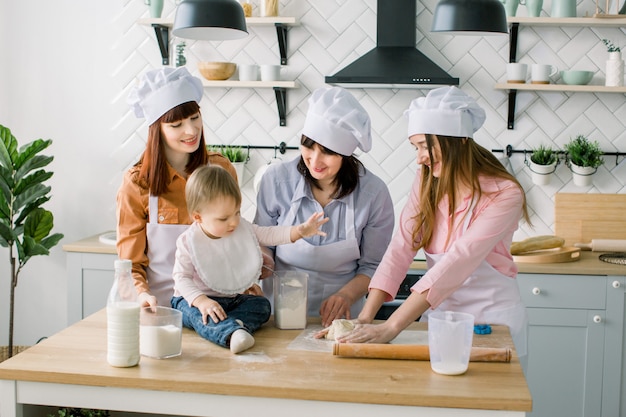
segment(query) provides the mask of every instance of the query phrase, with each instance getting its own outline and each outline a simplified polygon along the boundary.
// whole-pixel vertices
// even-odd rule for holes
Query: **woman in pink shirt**
[[[355,330],[338,341],[357,343],[387,343],[419,317],[425,321],[432,310],[448,310],[472,313],[476,323],[509,325],[519,357],[526,356],[526,314],[515,279],[518,271],[510,253],[512,237],[521,218],[529,222],[524,191],[519,183],[488,150],[476,143],[472,137],[485,121],[485,113],[475,100],[456,87],[443,87],[429,92],[427,96],[414,100],[407,111],[409,140],[417,152],[417,162],[421,165],[412,187],[409,199],[401,214],[399,227],[370,283],[367,301],[358,317]],[[428,271],[411,289],[411,294],[383,324],[370,324],[383,303],[394,298],[418,249],[423,249],[427,259]]]

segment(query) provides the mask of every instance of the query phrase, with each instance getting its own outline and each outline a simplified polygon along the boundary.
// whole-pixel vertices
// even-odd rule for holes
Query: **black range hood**
[[[324,77],[327,84],[349,84],[343,86],[348,87],[352,84],[411,85],[431,86],[444,85],[459,85],[459,79],[451,76],[415,48],[416,42],[416,0],[377,0],[377,46],[366,54],[333,75]]]

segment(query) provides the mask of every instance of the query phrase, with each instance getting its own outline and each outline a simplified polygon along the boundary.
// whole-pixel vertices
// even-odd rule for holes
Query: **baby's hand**
[[[227,316],[220,304],[215,301],[204,295],[202,295],[193,300],[193,306],[199,309],[202,315],[203,324],[207,325],[208,321],[209,316],[216,324],[222,320],[226,319]]]
[[[324,212],[320,212],[318,213],[314,213],[306,222],[299,225],[297,230],[301,237],[308,237],[316,235],[326,236],[326,233],[318,229],[330,219],[328,218],[323,218]],[[319,220],[321,218],[323,219]]]

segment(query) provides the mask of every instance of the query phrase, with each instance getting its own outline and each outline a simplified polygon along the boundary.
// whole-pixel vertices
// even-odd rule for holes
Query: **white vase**
[[[570,162],[570,168],[572,172],[573,179],[574,185],[583,187],[591,185],[592,181],[592,176],[597,170],[597,168],[589,167],[582,167]]]
[[[623,86],[624,78],[624,62],[621,57],[621,52],[609,52],[609,58],[606,62],[606,75],[605,86]]]
[[[555,171],[557,162],[556,161],[549,165],[540,165],[530,161],[529,167],[531,171],[531,175],[533,183],[537,185],[548,185],[550,181],[552,175]]]
[[[245,165],[245,162],[231,162],[234,167],[236,171],[238,179],[238,184],[241,188],[243,181]]]

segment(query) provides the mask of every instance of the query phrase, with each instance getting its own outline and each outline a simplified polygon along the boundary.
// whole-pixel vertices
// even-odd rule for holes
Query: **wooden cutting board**
[[[571,246],[577,243],[588,243],[593,239],[626,239],[626,194],[594,194],[556,193],[555,198],[555,235],[565,239],[565,246]]]
[[[581,249],[576,247],[560,247],[558,248],[535,251],[513,256],[514,261],[517,263],[559,263],[576,261],[580,259],[580,253]]]

